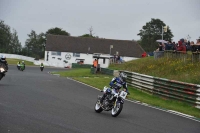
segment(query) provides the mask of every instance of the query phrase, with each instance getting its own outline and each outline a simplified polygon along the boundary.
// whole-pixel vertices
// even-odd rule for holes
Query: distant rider
[[[119,90],[123,87],[124,91],[128,93],[129,94],[126,81],[127,77],[127,75],[125,73],[121,72],[118,77],[114,77],[111,81],[109,85],[114,89],[116,93],[120,91]],[[100,103],[102,103],[106,96],[108,92],[106,92],[110,90],[107,90],[104,94],[100,100]]]
[[[17,63],[17,65],[18,71],[20,68],[20,64],[21,64],[19,60]]]
[[[41,63],[40,67],[44,67],[43,63]]]
[[[25,71],[25,62],[23,61],[22,61],[21,66],[23,66],[24,68]]]
[[[40,65],[40,69],[42,72],[44,68],[44,64],[42,62]]]

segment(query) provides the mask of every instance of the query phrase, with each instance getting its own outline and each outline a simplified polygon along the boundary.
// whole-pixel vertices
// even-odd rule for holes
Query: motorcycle
[[[40,70],[43,71],[44,67],[45,66],[40,66]]]
[[[21,68],[20,64],[17,64],[17,69],[20,70],[20,66]]]
[[[104,111],[110,111],[111,109],[111,115],[114,117],[118,116],[121,112],[123,108],[124,101],[127,95],[127,92],[123,91],[118,91],[118,93],[115,89],[111,89],[105,86],[102,92],[106,93],[107,94],[102,103],[101,105],[100,100],[102,97],[103,96],[98,96],[97,101],[94,108],[97,113],[101,113],[104,109]]]
[[[4,77],[6,72],[7,72],[6,66],[4,64],[0,63],[0,80]]]
[[[22,64],[20,66],[20,71],[21,71],[25,70],[25,66],[26,65]]]

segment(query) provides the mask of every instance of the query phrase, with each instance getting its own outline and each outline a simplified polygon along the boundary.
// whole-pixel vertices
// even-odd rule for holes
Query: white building
[[[72,63],[83,62],[83,64],[93,64],[94,57],[99,57],[99,61],[97,62],[101,65],[100,66],[104,68],[108,67],[110,62],[110,58],[112,58],[114,54],[118,54],[124,61],[128,61],[133,60],[139,58],[141,58],[142,53],[144,53],[144,51],[136,42],[132,41],[122,40],[100,39],[96,38],[80,37],[72,37],[60,35],[48,35],[47,38],[45,54],[45,62],[49,64],[50,66],[63,67],[71,67]]]

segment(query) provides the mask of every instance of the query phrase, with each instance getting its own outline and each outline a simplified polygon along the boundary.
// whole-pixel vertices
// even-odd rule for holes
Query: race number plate
[[[126,92],[122,91],[121,90],[120,97],[122,97],[124,100],[126,98],[127,94]]]

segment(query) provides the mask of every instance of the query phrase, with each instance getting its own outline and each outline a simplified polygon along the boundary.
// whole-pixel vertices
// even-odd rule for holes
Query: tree
[[[56,27],[54,28],[49,29],[46,33],[46,36],[48,34],[59,35],[63,35],[70,36],[70,33],[66,32],[66,31],[61,29],[61,28]]]
[[[89,34],[84,34],[78,37],[87,37],[96,38],[100,38],[98,36],[94,36],[95,33],[93,33],[93,28],[91,27],[87,30],[89,30]]]
[[[96,37],[89,35],[91,34],[84,34],[79,37],[89,37],[94,38]]]
[[[22,47],[20,42],[19,41],[17,33],[17,31],[13,29],[13,34],[10,29],[10,28],[11,27],[5,24],[4,25],[4,21],[0,20],[0,52],[7,53],[19,53],[21,51],[21,47]]]
[[[146,26],[145,24],[137,35],[139,35],[141,37],[141,41],[140,43],[143,48],[146,52],[150,52],[155,50],[158,46],[158,43],[157,45],[156,40],[161,39],[162,37],[162,26],[164,27],[166,24],[162,21],[159,19],[151,19],[151,21],[146,23]],[[169,25],[166,33],[165,31],[163,34],[163,39],[166,40],[171,41],[171,40],[173,36],[173,35],[171,31]]]
[[[11,53],[18,54],[21,52],[22,48],[21,42],[20,44],[17,33],[17,31],[13,29],[13,34],[12,32],[11,40],[10,44],[11,44],[9,49],[11,50]]]
[[[11,37],[10,26],[9,26],[5,24],[4,25],[4,21],[0,21],[0,36],[1,34],[0,39],[0,49],[1,47],[0,52],[5,52],[5,53],[9,51],[8,48],[8,47],[10,43]]]
[[[30,37],[26,40],[25,45],[25,47],[23,49],[23,53],[27,55],[28,56],[29,56],[39,59],[39,58],[43,58],[44,56],[44,44],[46,40],[45,35],[44,33],[40,33],[38,36],[34,30],[33,29],[29,35],[28,33],[28,37]]]

